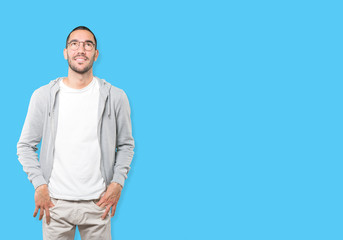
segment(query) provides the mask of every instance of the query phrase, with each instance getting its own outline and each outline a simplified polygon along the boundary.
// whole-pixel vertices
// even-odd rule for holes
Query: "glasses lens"
[[[74,42],[70,43],[70,46],[71,50],[77,50],[79,46],[80,43],[78,42]]]
[[[93,44],[89,42],[86,42],[85,45],[85,50],[89,51],[93,49]]]

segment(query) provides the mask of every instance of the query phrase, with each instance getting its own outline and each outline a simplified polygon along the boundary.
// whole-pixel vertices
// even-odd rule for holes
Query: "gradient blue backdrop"
[[[125,90],[129,98],[132,112],[133,133],[136,143],[135,154],[132,165],[112,226],[113,240],[140,239],[198,239],[267,240],[342,239],[343,212],[342,207],[342,145],[343,141],[342,88],[342,22],[343,18],[341,1],[231,1],[208,0],[138,1],[63,1],[13,1],[0,4],[1,90],[0,98],[1,112],[1,209],[1,239],[41,239],[41,222],[32,217],[34,209],[34,190],[17,159],[16,146],[26,114],[30,96],[35,89],[60,76],[66,76],[68,66],[62,55],[68,33],[78,25],[88,26],[97,36],[100,56],[94,67],[95,75],[105,79],[114,85]]]

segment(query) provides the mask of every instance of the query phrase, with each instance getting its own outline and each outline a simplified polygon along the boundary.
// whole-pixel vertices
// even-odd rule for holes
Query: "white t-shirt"
[[[85,88],[79,89],[70,88],[64,84],[62,79],[60,83],[58,121],[55,146],[53,167],[51,177],[48,185],[51,197],[68,200],[84,200],[97,199],[106,190],[106,185],[100,171],[100,147],[97,136],[98,118],[99,88],[98,81],[94,78]]]

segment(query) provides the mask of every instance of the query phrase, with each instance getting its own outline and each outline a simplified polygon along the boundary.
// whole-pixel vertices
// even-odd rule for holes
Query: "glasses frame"
[[[74,49],[70,49],[74,51],[78,50],[82,42],[83,44],[83,48],[84,46],[85,51],[92,51],[94,49],[95,45],[92,41],[81,41],[73,40],[69,42],[68,45],[70,48],[71,48],[70,45],[70,44],[75,43],[77,43],[77,47],[78,48]],[[91,43],[92,45],[92,49],[88,50],[87,50],[85,46],[86,46],[85,43]]]

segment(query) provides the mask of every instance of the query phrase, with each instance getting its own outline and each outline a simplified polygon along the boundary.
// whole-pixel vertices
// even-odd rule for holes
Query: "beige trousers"
[[[98,207],[93,200],[87,201],[70,201],[55,199],[51,198],[55,206],[50,209],[51,220],[49,225],[46,224],[45,214],[42,221],[43,237],[44,240],[74,240],[76,225],[78,227],[80,234],[82,240],[111,240],[111,221],[110,212],[103,221],[101,218],[102,214],[105,212],[105,208]]]

